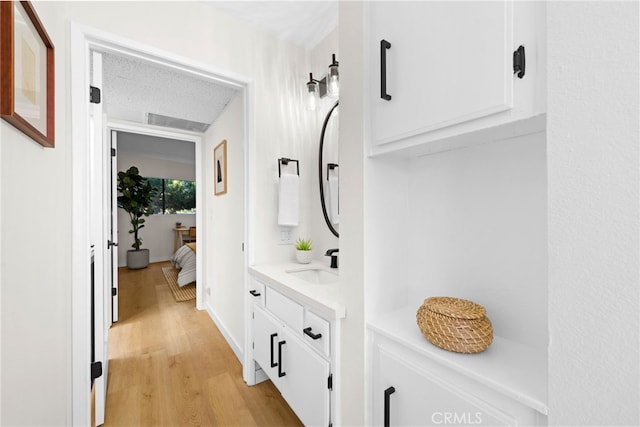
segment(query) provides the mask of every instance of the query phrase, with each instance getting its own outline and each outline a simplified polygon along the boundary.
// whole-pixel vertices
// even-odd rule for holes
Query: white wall
[[[548,110],[549,286],[549,421],[551,425],[640,425],[640,367],[639,204],[639,74],[639,14],[637,2],[548,2]]]
[[[222,114],[204,136],[203,153],[204,164],[203,169],[204,198],[206,217],[203,243],[199,245],[205,251],[203,271],[205,295],[203,300],[209,311],[215,314],[217,323],[231,341],[235,351],[244,351],[244,255],[243,251],[245,218],[244,214],[245,180],[244,156],[245,152],[244,103],[242,96],[236,96],[227,106]],[[227,194],[214,195],[214,171],[213,158],[214,148],[223,140],[227,140]]]
[[[302,94],[308,73],[305,50],[273,37],[200,2],[78,2],[35,2],[35,7],[56,48],[56,148],[45,150],[3,122],[0,126],[1,186],[0,190],[2,253],[1,287],[2,343],[2,397],[0,423],[4,425],[68,425],[72,424],[71,377],[72,350],[71,343],[71,239],[75,220],[71,218],[72,154],[69,144],[73,120],[82,120],[70,116],[69,85],[80,83],[70,79],[68,37],[70,21],[170,52],[214,68],[221,68],[253,80],[254,99],[253,138],[255,145],[255,206],[261,209],[256,217],[255,259],[261,261],[290,259],[293,255],[291,246],[280,246],[276,244],[275,197],[278,156],[297,157],[309,143],[307,118],[302,107]]]
[[[364,50],[363,45],[363,4],[359,2],[339,2],[339,25],[340,77],[341,81],[340,104],[339,154],[342,177],[340,184],[341,211],[340,238],[340,273],[341,293],[348,313],[342,324],[340,369],[337,378],[341,386],[341,397],[342,425],[364,426],[364,392],[365,388],[364,367],[364,312],[363,300],[366,296],[365,290],[364,265],[365,239],[363,220],[364,216],[363,183],[364,166],[363,103]]]
[[[70,237],[74,229],[71,214],[71,177],[67,108],[67,93],[62,86],[65,80],[65,22],[56,18],[57,5],[38,2],[33,4],[56,48],[55,64],[56,68],[56,148],[45,149],[5,122],[0,120],[0,201],[2,221],[0,227],[0,251],[2,255],[0,283],[2,353],[0,357],[2,400],[0,406],[0,425],[69,425],[71,412],[70,391],[70,333],[71,329],[70,262]]]
[[[494,334],[544,351],[547,346],[547,249],[546,156],[545,133],[539,133],[424,157],[411,161],[409,169],[408,246],[409,293],[407,303],[417,309],[427,297],[445,295],[472,300],[485,306],[493,325]]]
[[[170,260],[174,252],[174,242],[175,234],[173,230],[177,221],[182,222],[184,227],[195,226],[196,214],[162,214],[147,216],[145,226],[139,233],[143,241],[142,248],[150,249],[150,262],[156,262]],[[150,177],[195,181],[195,165],[191,163],[184,163],[161,159],[146,155],[123,152],[119,149],[118,160],[118,171],[125,171],[132,166],[137,166],[142,177]],[[131,228],[129,215],[122,209],[118,207],[118,266],[126,266],[126,254],[128,250],[132,249],[133,235],[128,232]]]

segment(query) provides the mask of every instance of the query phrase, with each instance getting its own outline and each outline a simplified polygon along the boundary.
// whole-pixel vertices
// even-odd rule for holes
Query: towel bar
[[[294,159],[284,158],[279,158],[278,161],[278,176],[281,177],[281,165],[288,165],[289,162],[295,162],[297,167],[297,173],[298,177],[300,175],[299,168],[299,161]]]

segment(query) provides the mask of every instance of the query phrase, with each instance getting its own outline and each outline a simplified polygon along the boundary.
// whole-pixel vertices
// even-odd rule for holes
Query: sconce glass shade
[[[339,73],[338,68],[339,64],[336,60],[335,53],[332,56],[332,64],[329,65],[329,72],[327,76],[328,95],[333,98],[337,98],[339,95]]]
[[[318,96],[318,84],[314,80],[311,73],[310,75],[310,80],[306,83],[307,91],[307,99],[306,104],[308,109],[312,111],[316,109],[317,102]]]

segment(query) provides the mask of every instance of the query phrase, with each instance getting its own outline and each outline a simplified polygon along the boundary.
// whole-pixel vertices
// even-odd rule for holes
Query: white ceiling
[[[105,112],[112,118],[130,121],[137,123],[148,123],[148,114],[159,115],[210,125],[219,116],[238,90],[199,77],[152,63],[128,57],[109,54],[103,54],[103,87]]]
[[[213,123],[237,93],[237,89],[167,67],[133,58],[103,53],[103,91],[104,109],[110,118],[145,124],[156,124],[161,126],[201,132]],[[309,49],[313,47],[338,26],[337,1],[268,1],[219,1],[203,0],[209,5],[264,29],[277,36]],[[179,161],[184,161],[189,152],[193,156],[193,143],[187,142],[181,153],[176,141],[154,143],[154,138],[144,137],[135,141],[129,149],[139,153],[145,151],[154,156],[166,159],[175,158]],[[125,138],[125,143],[119,148],[127,150],[130,138]],[[150,118],[161,118],[161,122],[149,122]]]
[[[152,157],[163,160],[168,160],[182,163],[195,164],[195,146],[194,142],[177,140],[127,132],[118,132],[118,150],[120,154],[138,154]]]
[[[338,0],[311,1],[305,0],[271,1],[272,0],[252,1],[237,0],[233,1],[224,1],[208,0],[207,3],[213,7],[221,9],[230,14],[247,21],[272,33],[278,37],[286,39],[309,50],[314,47],[333,30],[338,26]]]

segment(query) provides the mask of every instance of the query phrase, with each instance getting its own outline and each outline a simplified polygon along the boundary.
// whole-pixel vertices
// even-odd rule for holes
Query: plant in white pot
[[[296,261],[303,264],[307,264],[311,262],[313,257],[313,249],[312,244],[310,239],[298,238],[295,243],[296,255]]]
[[[141,249],[142,240],[139,234],[140,229],[144,227],[145,217],[150,215],[153,211],[152,206],[152,198],[155,191],[147,179],[140,176],[138,168],[132,165],[126,172],[118,171],[118,190],[121,194],[117,197],[118,206],[126,211],[130,217],[132,228],[129,233],[134,235],[133,250],[127,250],[127,267],[131,269],[139,269],[146,268],[149,263],[149,249]]]

